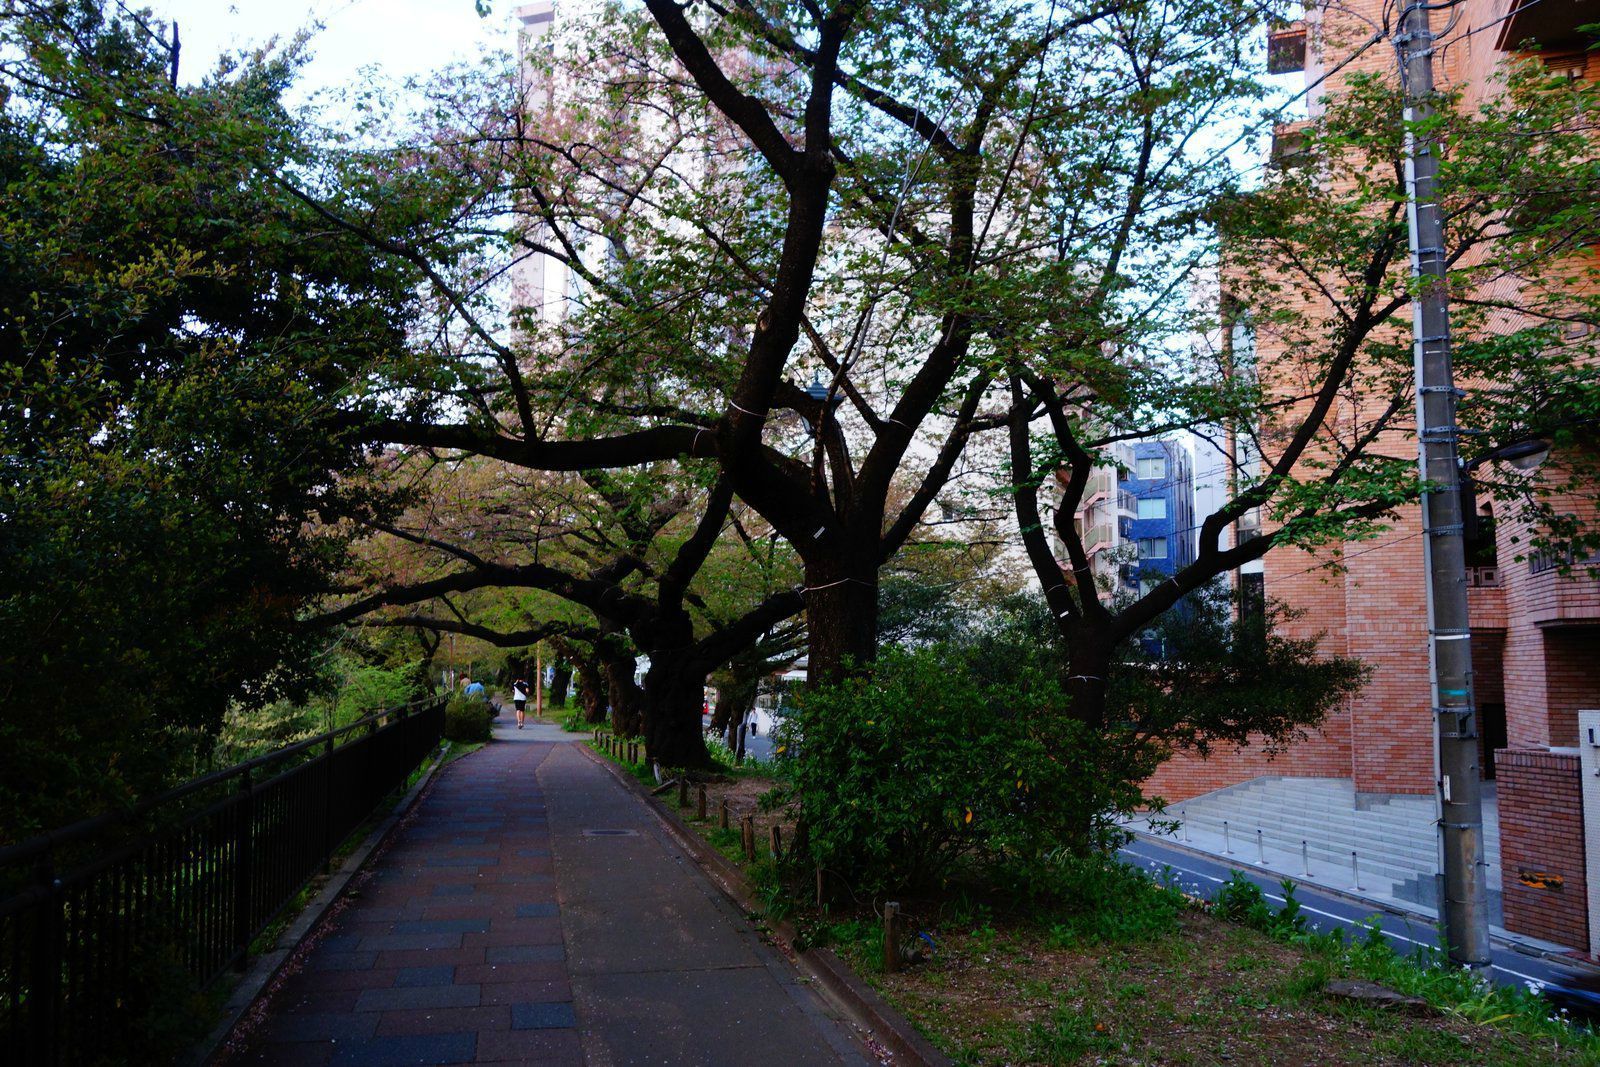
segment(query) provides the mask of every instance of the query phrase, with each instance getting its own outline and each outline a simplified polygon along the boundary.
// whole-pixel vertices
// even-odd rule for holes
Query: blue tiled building
[[[1194,480],[1188,451],[1177,440],[1139,442],[1133,446],[1133,468],[1123,478],[1119,487],[1135,498],[1135,512],[1127,537],[1137,548],[1136,581],[1141,594],[1195,560]]]

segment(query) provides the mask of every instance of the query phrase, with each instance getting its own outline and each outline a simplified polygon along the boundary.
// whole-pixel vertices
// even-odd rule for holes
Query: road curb
[[[441,768],[448,753],[447,749],[439,754],[431,765],[395,806],[349,855],[313,898],[280,934],[272,950],[255,957],[223,1007],[221,1020],[183,1062],[189,1067],[225,1062],[225,1044],[252,1007],[284,969],[301,945],[329,913],[354,878],[402,821]]]
[[[891,1054],[895,1063],[933,1067],[952,1067],[953,1062],[916,1031],[915,1027],[830,950],[823,948],[795,950],[796,932],[790,923],[767,919],[768,928],[783,954],[830,999],[833,1003]],[[627,774],[585,742],[578,743],[581,750],[650,807],[675,842],[697,863],[716,887],[747,915],[763,911],[742,871],[707,842],[633,776]]]

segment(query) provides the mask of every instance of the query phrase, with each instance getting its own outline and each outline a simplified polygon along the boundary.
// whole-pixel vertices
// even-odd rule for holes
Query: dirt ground
[[[1047,932],[1033,927],[945,931],[934,934],[938,948],[930,960],[898,975],[870,974],[882,992],[955,1059],[965,1064],[1271,1064],[1275,1065],[1538,1064],[1594,1062],[1582,1053],[1426,1009],[1419,1014],[1358,1005],[1329,996],[1322,989],[1330,975],[1324,962],[1252,930],[1197,912],[1183,915],[1181,934],[1156,941],[1073,949],[1051,948]]]
[[[1199,911],[1183,914],[1179,933],[1151,941],[1060,948],[1044,925],[1018,921],[923,929],[910,914],[913,929],[933,942],[924,960],[899,974],[884,974],[877,965],[878,944],[868,936],[833,946],[936,1044],[962,1064],[1189,1064],[1330,1065],[1580,1064],[1600,1062],[1579,1048],[1560,1046],[1430,1009],[1408,1012],[1356,1004],[1325,993],[1329,978],[1347,977],[1307,951]],[[746,775],[707,783],[708,819],[696,821],[694,789],[684,819],[730,855],[738,853],[737,839],[717,833],[719,803],[728,799],[732,832],[745,812],[755,814],[759,854],[766,855],[769,825],[780,823],[787,849],[794,833],[792,813],[760,811],[758,801],[775,783]],[[675,790],[661,798],[675,806]],[[857,927],[871,930],[869,915]]]

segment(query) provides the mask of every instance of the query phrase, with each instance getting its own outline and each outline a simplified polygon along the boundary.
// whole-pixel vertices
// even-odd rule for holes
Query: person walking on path
[[[522,679],[517,679],[512,685],[512,696],[516,715],[517,729],[522,729],[524,725],[524,718],[528,695],[527,682]]]

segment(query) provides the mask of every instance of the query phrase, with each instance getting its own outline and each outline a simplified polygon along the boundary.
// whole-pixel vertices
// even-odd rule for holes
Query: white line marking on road
[[[1226,880],[1196,870],[1171,863],[1161,858],[1139,853],[1131,847],[1125,846],[1124,850],[1152,864],[1158,863],[1167,868],[1224,885]],[[1490,968],[1526,981],[1541,989],[1547,981],[1491,962]],[[1302,903],[1301,910],[1323,916],[1343,924],[1359,925],[1359,921],[1322,910]],[[1435,946],[1382,928],[1382,935],[1432,950]],[[1262,890],[1264,897],[1282,904],[1286,902],[1284,898]]]

